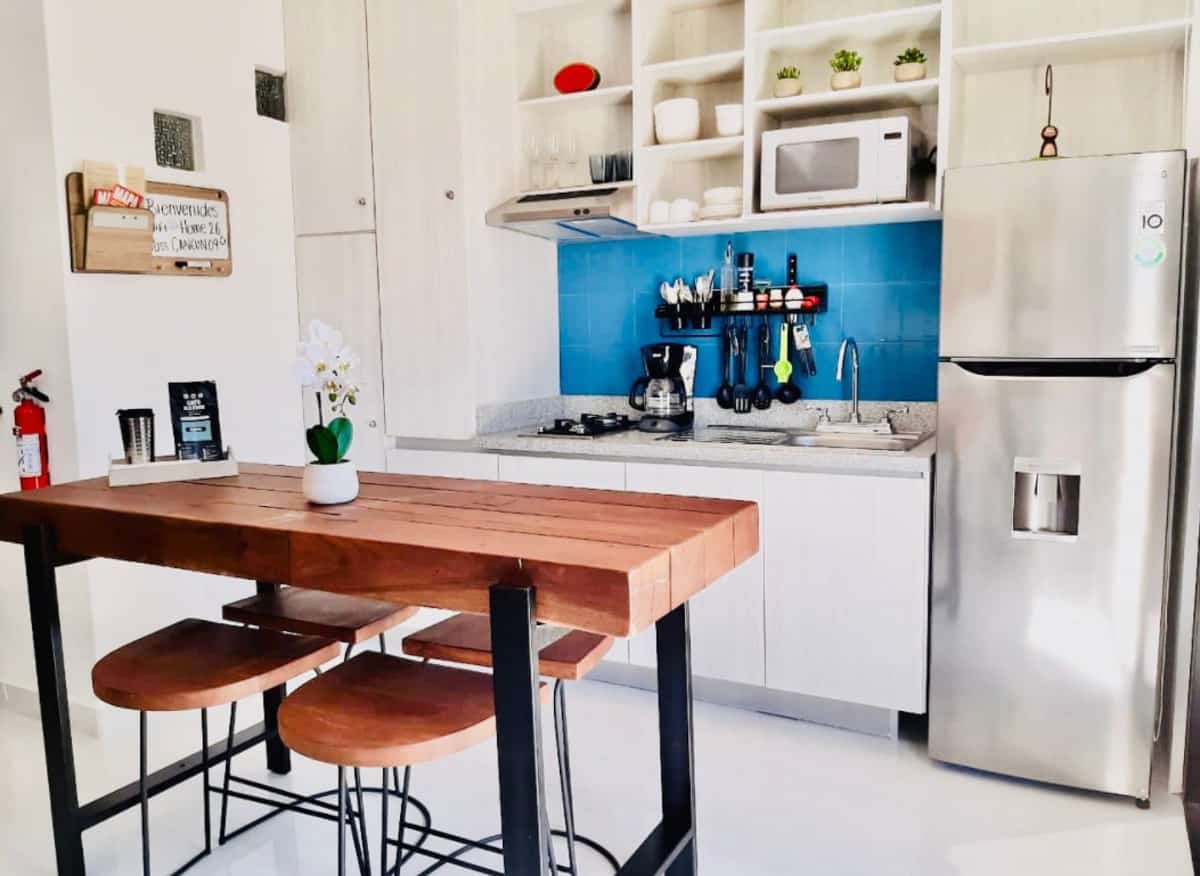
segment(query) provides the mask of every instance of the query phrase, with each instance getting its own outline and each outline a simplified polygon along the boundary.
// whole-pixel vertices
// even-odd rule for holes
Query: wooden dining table
[[[490,616],[504,871],[515,876],[547,874],[548,825],[542,767],[537,649],[560,626],[625,637],[656,627],[661,820],[622,866],[621,876],[697,873],[692,700],[688,601],[758,551],[758,508],[751,502],[362,472],[360,498],[341,506],[310,506],[301,495],[301,468],[244,463],[237,477],[115,488],[98,478],[0,496],[0,541],[23,543],[58,874],[84,875],[83,832],[138,803],[137,782],[80,805],[72,747],[59,606],[56,568],[96,557],[248,578],[263,592],[287,585]],[[271,772],[288,773],[291,755],[277,736],[276,713],[287,691],[277,688],[263,695],[264,721],[209,749],[209,765],[261,744]],[[203,760],[199,751],[154,773],[148,782],[151,797],[201,772]]]

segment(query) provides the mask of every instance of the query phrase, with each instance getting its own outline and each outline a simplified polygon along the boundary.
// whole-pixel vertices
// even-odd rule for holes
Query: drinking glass
[[[565,137],[563,147],[565,162],[567,169],[567,177],[571,185],[576,183],[579,160],[578,138],[573,131],[567,133]]]
[[[561,142],[558,134],[550,134],[546,139],[545,143],[546,151],[544,184],[546,188],[556,188],[559,184],[559,163],[561,151]]]
[[[543,188],[545,184],[543,173],[543,157],[541,140],[536,136],[530,136],[527,145],[527,153],[529,177],[529,189],[536,190]]]

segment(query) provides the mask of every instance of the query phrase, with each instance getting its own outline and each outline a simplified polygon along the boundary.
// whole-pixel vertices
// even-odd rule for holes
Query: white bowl
[[[717,133],[721,136],[734,136],[741,135],[744,130],[744,113],[742,104],[726,104],[715,106],[715,117]]]
[[[697,211],[697,205],[695,202],[685,198],[680,198],[671,202],[669,210],[669,222],[679,224],[691,222],[695,220]]]
[[[707,189],[703,194],[703,201],[706,206],[741,204],[743,197],[743,188],[739,186],[729,186]]]
[[[698,99],[692,98],[677,98],[660,102],[653,107],[657,143],[668,144],[694,141],[700,137],[700,112]]]
[[[698,219],[705,220],[735,218],[740,216],[742,212],[742,204],[739,202],[731,204],[716,204],[706,205],[700,208],[698,212]]]

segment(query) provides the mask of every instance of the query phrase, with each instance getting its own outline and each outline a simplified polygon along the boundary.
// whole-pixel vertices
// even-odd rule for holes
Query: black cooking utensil
[[[732,363],[734,342],[732,325],[727,324],[724,328],[723,335],[723,355],[722,359],[723,371],[723,380],[716,393],[716,402],[720,408],[728,410],[734,407],[734,389],[732,383]]]
[[[748,353],[748,327],[743,324],[737,328],[736,357],[738,365],[738,382],[734,388],[734,412],[740,414],[745,414],[751,412],[753,391],[746,382],[746,376]]]
[[[767,320],[763,319],[760,324],[759,333],[759,359],[758,363],[759,381],[754,391],[752,402],[755,409],[764,410],[770,408],[773,396],[767,381],[767,371],[770,367],[771,351],[770,331]]]

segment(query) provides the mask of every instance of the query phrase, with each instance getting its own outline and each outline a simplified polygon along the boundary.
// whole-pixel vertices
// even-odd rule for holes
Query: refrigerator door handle
[[[1161,364],[1171,364],[1172,360],[1155,359],[1097,360],[986,360],[952,358],[941,360],[950,363],[972,374],[984,377],[1034,379],[1091,378],[1121,378],[1137,376]]]

